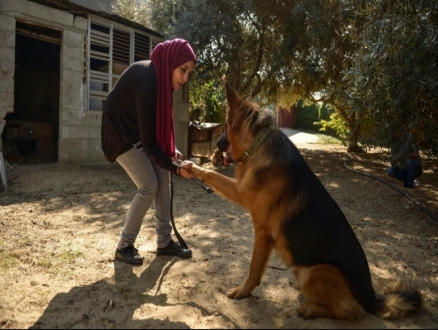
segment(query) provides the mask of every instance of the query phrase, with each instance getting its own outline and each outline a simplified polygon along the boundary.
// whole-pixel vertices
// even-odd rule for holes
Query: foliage
[[[359,150],[358,144],[389,145],[394,139],[394,132],[410,129],[420,143],[420,148],[438,152],[438,2],[434,0],[407,0],[403,1],[383,0],[196,0],[142,0],[148,7],[149,26],[165,34],[166,38],[182,37],[190,41],[199,59],[193,79],[192,92],[204,87],[212,81],[219,81],[223,73],[243,97],[257,98],[263,107],[268,104],[286,107],[293,105],[300,99],[312,103],[322,102],[331,106],[336,113],[329,118],[317,119],[324,129],[332,128],[347,139],[350,151]],[[199,90],[198,94],[204,96],[205,106],[198,95],[192,113],[206,117],[215,102],[215,94]],[[117,0],[117,2],[133,2],[128,0]]]
[[[153,24],[156,20],[152,13],[152,4],[156,6],[160,5],[163,1],[147,0],[116,0],[112,5],[112,9],[114,13],[120,16],[148,27],[157,31],[157,33],[162,26],[157,26],[158,30]],[[168,12],[157,11],[167,16]]]
[[[337,135],[341,138],[345,139],[347,136],[344,134],[348,131],[345,127],[345,123],[338,118],[337,120],[343,123],[344,130],[334,129],[336,128],[334,116],[332,115],[336,114],[331,106],[323,103],[315,104],[308,104],[303,100],[299,100],[295,106],[296,116],[296,128],[315,131],[318,126],[322,127],[318,130],[322,132],[329,135]]]
[[[348,135],[349,131],[347,126],[345,122],[339,115],[337,112],[334,112],[329,115],[329,119],[320,119],[319,121],[315,122],[315,125],[321,126],[320,131],[323,132],[331,132],[331,131],[344,142],[348,140]]]
[[[421,147],[438,153],[438,2],[430,0],[418,1],[414,0],[400,2],[387,0],[383,1],[373,0],[355,11],[357,17],[363,18],[364,23],[359,30],[353,24],[349,34],[351,39],[361,45],[356,51],[349,56],[352,66],[344,71],[344,83],[347,88],[345,102],[362,119],[355,125],[362,125],[364,120],[372,121],[372,141],[381,145],[391,145],[401,132],[411,131]]]
[[[197,70],[196,79],[208,80],[213,79],[219,80],[222,75],[226,74],[229,82],[244,97],[253,97],[266,90],[270,89],[274,90],[278,89],[285,77],[290,77],[291,70],[284,70],[287,60],[282,44],[285,40],[281,37],[285,27],[281,22],[285,20],[287,13],[291,11],[288,1],[281,1],[219,0],[184,0],[185,8],[175,23],[173,33],[168,37],[183,37],[191,42],[200,60]]]
[[[137,11],[136,5],[136,1],[134,0],[116,0],[112,5],[112,9],[114,13],[120,16],[128,19],[132,21],[136,21]]]
[[[316,105],[312,105],[308,106],[304,105],[303,100],[299,100],[295,108],[296,114],[296,128],[301,129],[307,129],[312,130],[316,129],[313,123],[318,120],[319,115],[318,110],[318,106]]]
[[[179,14],[183,12],[185,7],[185,0],[142,0],[148,2],[149,14],[149,27],[167,36],[170,34],[176,21],[179,19]]]
[[[216,80],[211,80],[203,84],[193,87],[191,84],[192,89],[190,93],[190,107],[191,119],[192,121],[197,120],[203,122],[223,123],[225,121],[226,105],[226,101],[222,89],[222,84],[217,82]]]

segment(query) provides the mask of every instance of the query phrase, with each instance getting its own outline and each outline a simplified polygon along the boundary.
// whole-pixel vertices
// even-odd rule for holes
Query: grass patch
[[[79,249],[73,249],[68,247],[64,244],[60,253],[52,252],[45,256],[41,258],[37,261],[37,265],[45,269],[45,271],[49,273],[58,274],[61,270],[61,266],[64,264],[69,264],[79,257],[83,256],[83,252]]]
[[[14,255],[14,254],[7,252],[3,241],[0,241],[0,266],[2,269],[6,269],[6,270],[16,265],[18,261],[16,255]]]
[[[49,270],[52,266],[52,262],[51,264],[50,258],[46,257],[44,258],[42,258],[37,261],[37,265],[47,270]]]
[[[318,144],[328,144],[343,145],[343,144],[342,140],[335,136],[327,134],[322,133],[319,131],[315,131],[307,129],[300,129],[297,131],[309,134],[315,135],[319,140]]]
[[[18,240],[20,241],[18,241],[21,247],[28,247],[32,245],[32,241],[30,237],[28,236],[23,236]]]
[[[82,251],[79,250],[81,249],[73,249],[64,245],[64,246],[61,252],[58,256],[61,260],[65,262],[65,261],[70,263],[71,262],[76,259],[82,256],[83,255]]]
[[[316,136],[318,137],[320,145],[321,144],[330,144],[339,145],[343,145],[342,141],[338,138],[333,136],[319,133],[315,133]]]

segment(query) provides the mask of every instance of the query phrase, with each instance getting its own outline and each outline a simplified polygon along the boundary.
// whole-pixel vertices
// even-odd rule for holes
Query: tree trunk
[[[350,130],[351,132],[349,138],[349,145],[347,150],[348,152],[357,153],[361,153],[365,151],[362,148],[358,146],[358,140],[360,132],[360,122],[355,127],[354,122],[354,117],[356,116],[351,116],[353,117],[351,122],[349,122]]]

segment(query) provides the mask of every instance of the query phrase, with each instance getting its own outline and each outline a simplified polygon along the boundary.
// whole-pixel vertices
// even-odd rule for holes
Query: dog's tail
[[[401,279],[395,280],[381,280],[378,286],[380,291],[386,296],[383,299],[379,300],[376,311],[376,314],[386,319],[397,319],[402,317],[409,313],[419,309],[421,307],[423,298],[419,290],[413,287],[409,284]]]

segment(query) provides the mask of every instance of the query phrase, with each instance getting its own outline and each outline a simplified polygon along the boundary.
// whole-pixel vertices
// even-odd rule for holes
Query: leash
[[[171,174],[170,177],[170,188],[171,192],[170,203],[170,213],[171,223],[173,227],[174,233],[177,238],[180,245],[182,247],[185,249],[188,249],[188,246],[178,231],[175,224],[173,212],[173,197],[174,193],[173,184],[173,174]],[[211,188],[202,184],[195,179],[191,179],[189,180],[202,188],[208,192],[206,193],[212,193],[213,191]]]
[[[173,209],[173,175],[174,174],[170,175],[170,187],[171,191],[170,206],[170,212],[171,222],[173,227],[174,233],[177,238],[180,245],[182,247],[185,249],[188,249],[188,247],[186,243],[182,237],[177,230],[176,227],[174,220]]]

